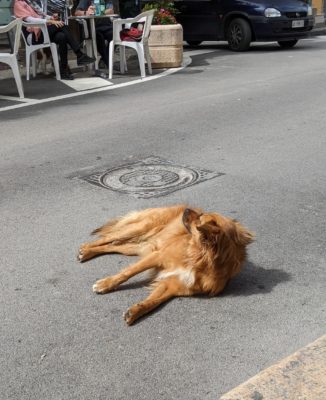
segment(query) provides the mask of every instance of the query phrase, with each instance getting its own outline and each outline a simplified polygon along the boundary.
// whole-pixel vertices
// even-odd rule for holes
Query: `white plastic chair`
[[[16,29],[13,49],[12,53],[0,53],[0,62],[4,63],[10,66],[12,70],[15,80],[19,95],[20,98],[24,98],[24,94],[23,89],[17,58],[20,42],[21,31],[22,27],[22,19],[16,19],[9,23],[8,25],[0,27],[0,33],[6,33],[12,30],[12,29]]]
[[[134,18],[122,19],[117,19],[113,20],[113,39],[110,43],[109,50],[109,79],[112,79],[113,71],[113,65],[114,49],[118,44],[120,51],[120,72],[123,74],[126,68],[125,47],[129,47],[135,49],[137,53],[140,67],[141,75],[142,79],[146,77],[145,66],[145,61],[146,59],[149,74],[152,74],[151,62],[149,53],[148,40],[151,26],[154,14],[154,9],[140,14]],[[120,37],[120,32],[125,28],[129,28],[134,23],[143,23],[143,32],[141,41],[123,41]]]
[[[52,55],[53,62],[57,80],[61,80],[60,71],[56,44],[50,41],[46,23],[46,21],[39,20],[41,21],[37,23],[33,23],[23,22],[23,26],[27,28],[30,27],[36,27],[42,30],[43,36],[43,43],[37,44],[30,44],[29,36],[28,34],[27,39],[23,33],[22,35],[25,43],[26,49],[26,79],[29,80],[30,74],[30,61],[32,57],[32,72],[34,79],[36,76],[36,64],[37,66],[36,57],[36,51],[45,48],[50,48]]]

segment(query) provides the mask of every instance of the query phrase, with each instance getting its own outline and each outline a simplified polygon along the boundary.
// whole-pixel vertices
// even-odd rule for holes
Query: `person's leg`
[[[67,38],[65,34],[61,29],[54,26],[55,25],[49,25],[48,29],[50,40],[58,45],[59,55],[60,61],[60,69],[61,79],[68,80],[72,80],[74,79],[68,66],[68,53]]]
[[[108,43],[109,44],[113,37],[113,33],[112,28],[108,29],[104,32],[104,37],[105,39]]]
[[[69,26],[64,26],[61,28],[61,32],[63,32],[66,38],[66,42],[67,42],[77,57],[84,53],[81,52],[80,45],[75,39],[71,33],[68,27]]]
[[[58,45],[59,54],[60,60],[60,66],[61,70],[63,70],[67,69],[68,63],[68,52],[67,41],[65,33],[59,28],[58,28],[53,25],[52,25],[48,27],[48,28],[50,40]]]
[[[65,36],[67,42],[76,55],[77,57],[77,64],[80,65],[86,65],[95,62],[95,58],[91,57],[88,56],[81,51],[79,43],[75,40],[68,28],[69,27],[65,26],[61,28],[61,32],[63,32]]]
[[[104,63],[107,65],[108,61],[108,51],[105,43],[105,39],[102,32],[97,30],[96,33],[97,50],[101,57]]]
[[[73,77],[69,69],[68,64],[68,44],[73,50],[77,57],[77,61],[78,65],[82,65],[87,64],[94,62],[94,59],[89,57],[82,52],[78,43],[73,37],[67,27],[58,28],[51,24],[48,28],[50,40],[58,45],[59,49],[60,63],[61,75],[63,79],[67,79],[71,80]]]
[[[98,51],[100,54],[104,63],[108,66],[108,62],[109,44],[111,41],[113,36],[112,25],[101,25],[96,28],[97,38],[97,45]]]

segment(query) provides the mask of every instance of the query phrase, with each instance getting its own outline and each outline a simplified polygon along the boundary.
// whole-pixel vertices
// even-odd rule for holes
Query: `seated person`
[[[109,18],[104,18],[96,20],[96,33],[97,49],[101,57],[102,62],[108,67],[108,52],[109,44],[112,39],[112,34],[113,30],[112,23]],[[95,8],[92,0],[80,0],[76,8],[75,16],[92,15],[96,14],[95,13]],[[105,15],[114,14],[112,3],[106,3]]]
[[[72,36],[67,26],[66,27],[62,21],[56,19],[55,16],[51,16],[45,15],[35,2],[31,0],[15,0],[14,7],[14,13],[17,18],[22,18],[25,22],[36,23],[42,20],[46,21],[50,40],[59,45],[59,58],[61,77],[63,79],[70,80],[74,79],[68,65],[68,49],[67,44],[69,44],[77,57],[77,65],[84,65],[93,63],[96,59],[89,57],[80,50],[80,46]],[[29,27],[27,28],[23,28],[23,33],[27,39],[28,43],[32,44],[43,43],[43,34],[40,28],[36,27]]]

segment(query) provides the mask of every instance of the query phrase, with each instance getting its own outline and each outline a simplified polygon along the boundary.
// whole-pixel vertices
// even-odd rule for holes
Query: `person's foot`
[[[95,62],[95,58],[94,57],[90,57],[85,54],[83,54],[78,57],[77,58],[77,65],[85,65],[90,64]]]
[[[104,61],[102,57],[99,62],[99,69],[107,69],[108,67]]]
[[[60,70],[61,79],[64,80],[74,80],[74,76],[73,76],[69,67],[67,67]]]

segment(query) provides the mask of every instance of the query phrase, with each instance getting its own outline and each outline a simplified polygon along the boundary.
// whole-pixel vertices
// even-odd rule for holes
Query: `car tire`
[[[192,47],[194,47],[198,46],[203,42],[201,41],[187,41],[188,45]]]
[[[227,29],[227,39],[229,47],[232,51],[245,51],[249,49],[252,38],[252,34],[250,25],[245,19],[241,18],[237,18],[232,20]]]
[[[281,41],[278,42],[279,46],[283,48],[291,48],[295,46],[298,41],[299,40],[294,39],[293,40]]]

